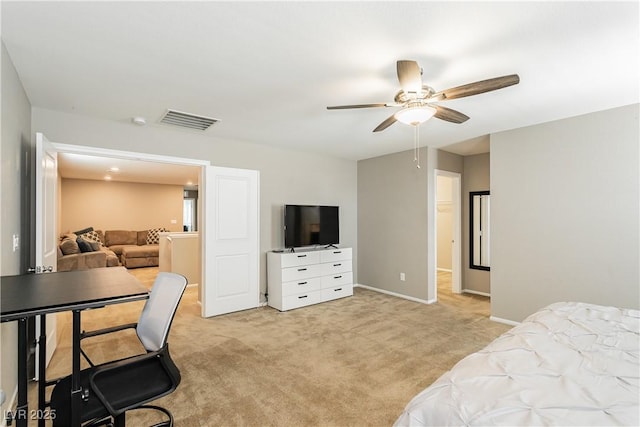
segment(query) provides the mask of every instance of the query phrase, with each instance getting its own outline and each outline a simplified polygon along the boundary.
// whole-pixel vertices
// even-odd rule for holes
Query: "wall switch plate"
[[[173,219],[169,222],[171,222],[171,224],[177,224],[177,220],[175,219]]]
[[[12,246],[13,248],[13,252],[17,251],[19,248],[20,241],[19,236],[18,234],[14,234],[13,237],[13,242]]]
[[[405,281],[406,277],[405,278],[405,273],[401,272],[400,275],[400,279],[401,281]]]

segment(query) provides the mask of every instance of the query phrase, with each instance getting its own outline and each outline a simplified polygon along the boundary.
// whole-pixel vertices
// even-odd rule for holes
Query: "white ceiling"
[[[71,153],[58,153],[58,171],[61,177],[71,179],[106,180],[120,182],[175,185],[180,185],[187,189],[196,189],[199,183],[200,167],[193,166],[114,158]]]
[[[520,74],[521,84],[501,90],[443,103],[472,117],[464,125],[433,119],[421,126],[420,146],[447,147],[450,151],[468,154],[488,149],[482,137],[488,134],[639,102],[639,2],[580,2],[152,2],[2,2],[2,37],[33,106],[124,122],[141,115],[153,127],[168,108],[219,118],[220,122],[203,133],[211,137],[310,151],[351,159],[362,159],[412,148],[414,130],[399,122],[379,134],[371,131],[396,109],[388,108],[328,111],[326,105],[390,102],[399,88],[394,65],[398,59],[416,59],[423,69],[423,81],[437,90],[512,73]]]

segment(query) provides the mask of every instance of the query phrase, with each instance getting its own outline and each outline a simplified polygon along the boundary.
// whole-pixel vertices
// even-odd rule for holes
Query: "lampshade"
[[[426,121],[432,117],[436,113],[436,109],[430,106],[425,105],[425,106],[410,107],[401,110],[395,113],[394,117],[399,121],[406,124],[415,126],[420,124]]]

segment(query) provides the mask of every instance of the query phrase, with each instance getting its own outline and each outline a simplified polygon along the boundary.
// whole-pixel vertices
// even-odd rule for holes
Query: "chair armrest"
[[[130,323],[102,329],[91,331],[83,331],[80,335],[81,342],[83,339],[103,335],[128,329],[134,329],[137,327],[137,323]],[[92,367],[96,365],[93,362],[80,346],[80,353]]]
[[[91,331],[83,331],[81,334],[80,339],[88,338],[115,332],[119,331],[133,328],[134,330],[137,326],[137,323],[128,323],[130,324],[125,324],[107,328]]]

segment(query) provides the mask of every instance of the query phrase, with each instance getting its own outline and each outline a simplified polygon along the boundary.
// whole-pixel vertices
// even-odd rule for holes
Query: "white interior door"
[[[56,205],[57,199],[57,151],[42,133],[36,133],[36,190],[36,211],[35,252],[35,274],[44,274],[49,271],[56,271],[57,265],[57,209]],[[46,347],[47,351],[46,358],[46,364],[48,365],[57,346],[56,325],[56,315],[47,315],[46,322]],[[40,337],[40,322],[38,317],[36,321],[36,338]],[[36,347],[36,366],[39,366],[39,351]],[[38,373],[36,368],[36,378]]]
[[[203,212],[203,256],[201,299],[203,318],[257,307],[259,303],[259,171],[208,166],[204,170],[205,194]]]

